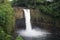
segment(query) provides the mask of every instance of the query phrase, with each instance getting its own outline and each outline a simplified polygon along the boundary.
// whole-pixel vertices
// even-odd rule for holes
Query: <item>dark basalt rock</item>
[[[20,19],[17,19],[16,22],[16,28],[19,29],[25,29],[25,22],[24,18]]]

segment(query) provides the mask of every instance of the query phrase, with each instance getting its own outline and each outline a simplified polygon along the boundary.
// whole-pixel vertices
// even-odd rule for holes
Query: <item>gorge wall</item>
[[[31,23],[32,23],[32,26],[35,26],[46,29],[46,30],[51,31],[51,30],[55,30],[55,28],[60,28],[60,20],[57,20],[55,21],[55,25],[54,25],[54,21],[53,18],[40,12],[38,9],[30,9],[31,10]],[[21,7],[14,7],[14,10],[15,10],[15,18],[16,18],[16,20],[20,20],[23,19],[24,20],[24,13],[23,10],[24,8]],[[24,23],[18,23],[23,25]],[[59,29],[57,29],[59,31]],[[55,26],[57,26],[55,27]],[[22,22],[22,21],[21,21]],[[25,21],[24,21],[25,22]],[[25,25],[24,25],[25,26]]]

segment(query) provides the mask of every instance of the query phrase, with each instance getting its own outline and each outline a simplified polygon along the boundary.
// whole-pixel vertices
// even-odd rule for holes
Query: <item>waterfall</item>
[[[30,19],[30,9],[22,9],[24,10],[25,18],[26,27],[26,31],[30,31],[32,29]]]
[[[27,37],[44,37],[48,34],[50,34],[44,30],[43,30],[39,28],[39,30],[35,29],[36,28],[32,29],[30,18],[31,20],[30,15],[30,9],[23,9],[25,17],[26,29],[27,30],[19,30],[16,32],[20,34],[19,35]]]

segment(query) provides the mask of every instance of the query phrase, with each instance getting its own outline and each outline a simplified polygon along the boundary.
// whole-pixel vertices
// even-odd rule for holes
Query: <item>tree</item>
[[[0,2],[0,40],[13,40],[12,37],[13,32],[12,34],[12,32],[14,29],[14,24],[15,20],[14,17],[14,13],[13,9],[10,4],[9,4],[7,0],[4,0]]]

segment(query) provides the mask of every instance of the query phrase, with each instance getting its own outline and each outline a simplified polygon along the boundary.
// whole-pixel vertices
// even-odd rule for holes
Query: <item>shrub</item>
[[[13,40],[13,36],[11,35],[14,33],[12,33],[14,30],[14,26],[15,22],[14,13],[13,9],[10,4],[7,4],[3,3],[1,4],[0,5],[0,40]],[[22,38],[21,37],[17,37],[16,40],[22,40]]]
[[[10,4],[1,3],[0,6],[0,40],[12,40],[12,35],[10,35],[14,33],[12,33],[14,29],[13,30],[14,26],[14,22],[15,22],[14,16],[14,12]]]
[[[12,30],[14,25],[15,18],[14,20],[14,12],[10,5],[11,4],[0,4],[0,27],[2,27],[3,28],[5,32],[9,33],[13,31]]]

